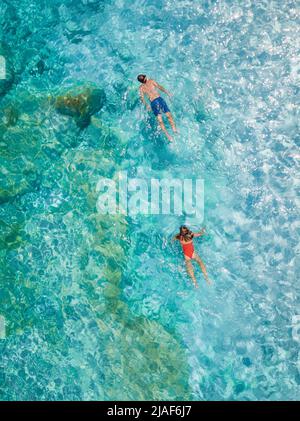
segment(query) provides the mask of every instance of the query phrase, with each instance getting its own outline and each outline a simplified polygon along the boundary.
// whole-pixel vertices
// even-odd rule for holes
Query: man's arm
[[[163,92],[164,92],[170,97],[173,95],[168,91],[161,85],[157,83],[157,82],[153,80],[154,85],[160,90]]]
[[[146,101],[145,99],[144,92],[143,93],[142,89],[139,89],[140,98],[143,103],[146,107],[149,112],[151,109],[149,105]]]

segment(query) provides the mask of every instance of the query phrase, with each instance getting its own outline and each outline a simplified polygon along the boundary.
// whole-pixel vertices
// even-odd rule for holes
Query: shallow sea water
[[[0,54],[6,58],[10,84],[0,84],[0,156],[1,163],[0,214],[0,313],[6,322],[6,337],[0,340],[0,400],[192,399],[199,400],[297,400],[300,396],[299,320],[300,304],[298,278],[299,266],[299,8],[296,1],[160,1],[86,0],[62,1],[3,0],[0,4],[1,33]],[[100,177],[116,178],[119,171],[128,171],[129,177],[204,178],[205,194],[204,222],[171,215],[103,216],[98,214],[96,185]],[[171,146],[157,130],[155,121],[138,102],[136,76],[139,72],[148,74],[175,94],[169,104],[181,133]],[[94,115],[86,128],[80,129],[72,117],[59,114],[54,107],[55,98],[68,90],[80,90],[82,86],[96,86],[105,90],[106,100],[102,109]],[[195,290],[186,275],[180,246],[169,241],[180,225],[189,221],[194,229],[205,224],[208,235],[194,242],[206,265],[214,285],[207,287],[200,272],[196,270],[200,288]]]

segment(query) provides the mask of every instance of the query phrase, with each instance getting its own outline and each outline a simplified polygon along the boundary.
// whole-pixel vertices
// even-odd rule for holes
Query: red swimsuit
[[[185,243],[181,242],[182,247],[184,255],[190,258],[192,258],[194,253],[194,247],[193,242],[187,243]]]

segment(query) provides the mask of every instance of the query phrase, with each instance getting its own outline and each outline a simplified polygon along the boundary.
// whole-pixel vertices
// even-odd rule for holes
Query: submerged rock
[[[56,99],[55,106],[59,113],[73,117],[80,128],[84,128],[88,126],[91,120],[91,116],[98,112],[104,105],[106,100],[105,92],[101,89],[92,87],[88,87],[83,89],[80,93],[69,92],[65,94],[60,96]]]
[[[4,117],[4,122],[6,127],[8,127],[15,126],[17,122],[19,117],[19,113],[18,109],[14,106],[8,106],[3,109]]]

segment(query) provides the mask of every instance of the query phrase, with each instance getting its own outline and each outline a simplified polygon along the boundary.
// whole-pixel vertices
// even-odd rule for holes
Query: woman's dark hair
[[[146,75],[142,74],[141,74],[137,76],[138,81],[142,83],[145,83],[146,79]]]
[[[193,237],[194,236],[191,230],[189,230],[187,226],[183,225],[181,226],[180,227],[180,233],[175,237],[180,240],[184,239],[184,241],[190,241]],[[184,232],[185,231],[187,232]]]

